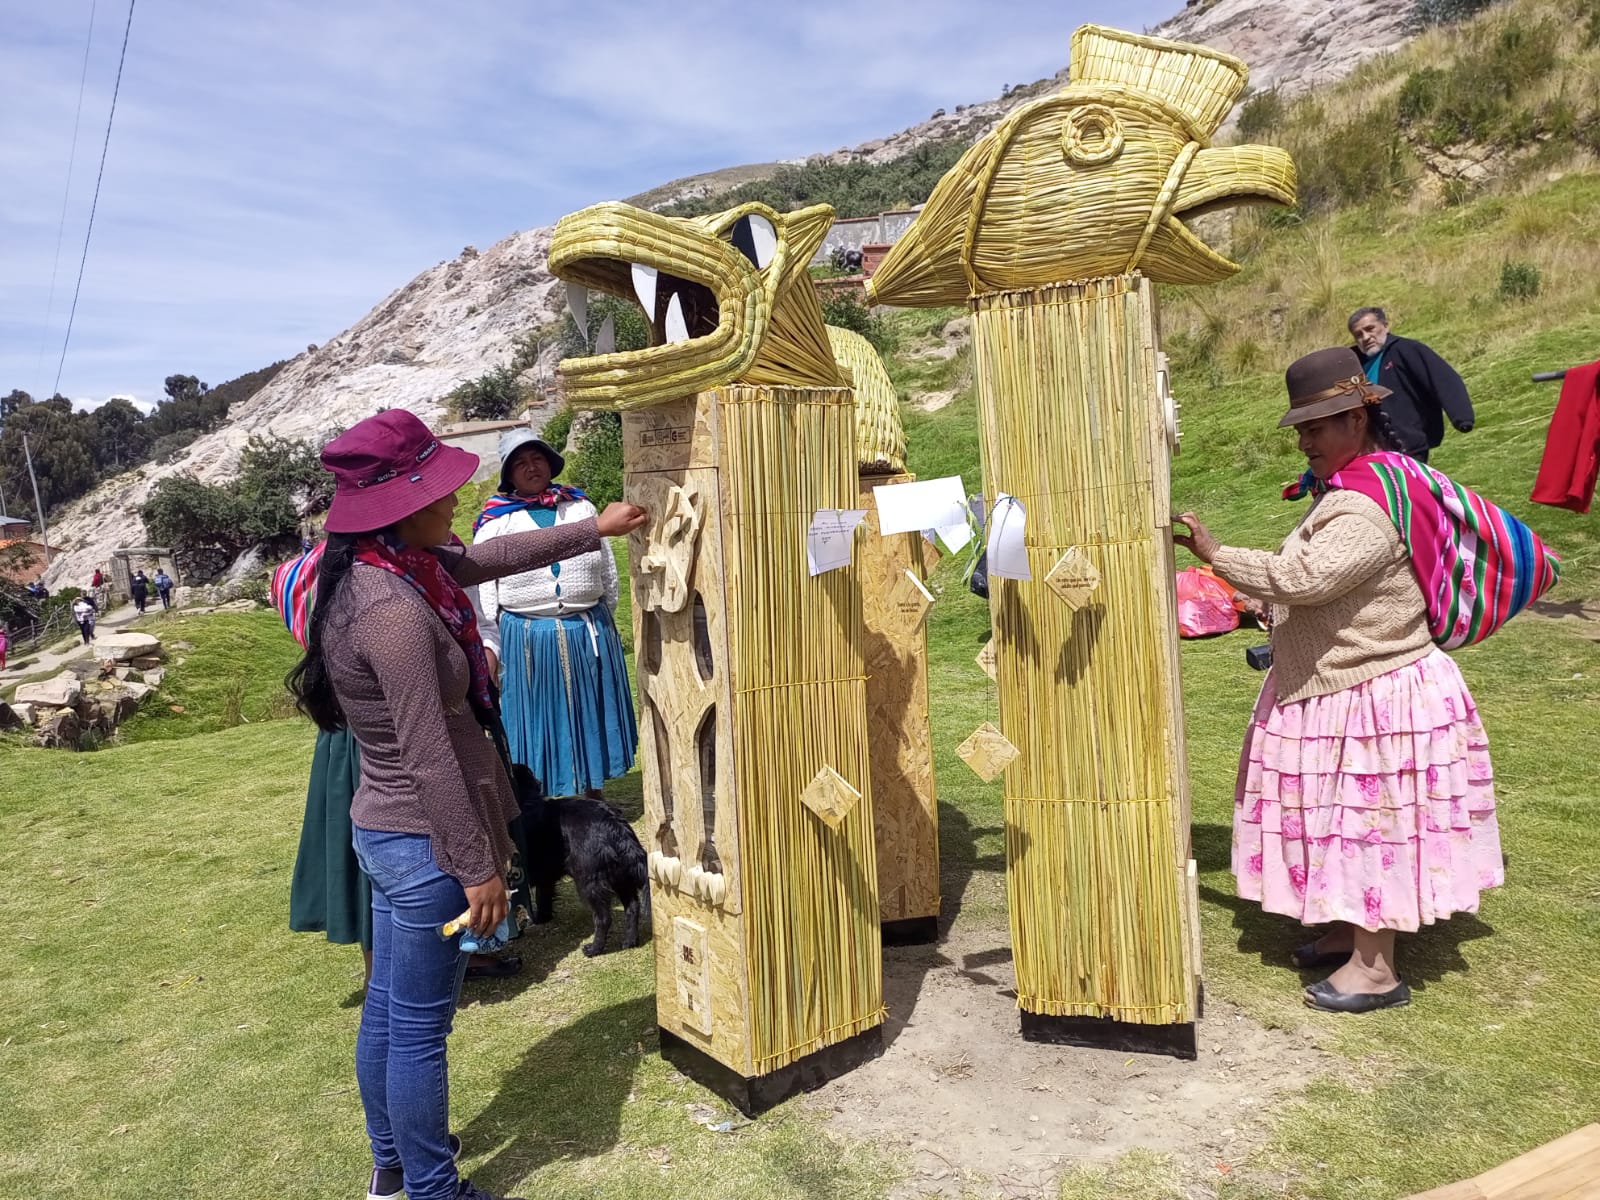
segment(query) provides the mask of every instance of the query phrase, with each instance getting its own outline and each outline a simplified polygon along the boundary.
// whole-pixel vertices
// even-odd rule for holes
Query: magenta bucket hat
[[[327,532],[356,533],[378,530],[392,524],[455,492],[473,476],[480,462],[477,455],[442,442],[414,413],[396,408],[368,417],[323,447],[320,461],[335,477],[335,493],[325,525]]]

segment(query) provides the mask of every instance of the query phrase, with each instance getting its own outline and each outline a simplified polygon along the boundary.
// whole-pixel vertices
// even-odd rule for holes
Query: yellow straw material
[[[917,307],[960,304],[972,295],[1138,271],[1162,283],[1202,283],[1222,279],[1239,268],[1196,237],[1180,220],[1220,205],[1255,202],[1294,203],[1293,161],[1279,148],[1260,146],[1213,148],[1208,142],[1247,83],[1246,67],[1235,58],[1203,48],[1086,25],[1073,38],[1071,82],[1062,91],[1021,106],[971,148],[938,184],[920,216],[900,239],[866,285],[872,302]]]
[[[828,326],[827,333],[837,363],[852,375],[856,399],[856,432],[860,469],[863,474],[894,474],[905,470],[905,437],[901,423],[897,393],[877,350],[864,336],[852,330]]]

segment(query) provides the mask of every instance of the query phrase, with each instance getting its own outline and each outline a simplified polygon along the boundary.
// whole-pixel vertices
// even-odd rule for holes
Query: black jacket
[[[1380,404],[1402,444],[1398,448],[1408,454],[1422,453],[1439,446],[1443,439],[1445,415],[1459,432],[1471,431],[1476,420],[1467,389],[1459,374],[1435,352],[1419,341],[1390,334],[1382,351],[1383,359],[1377,382],[1394,393]]]

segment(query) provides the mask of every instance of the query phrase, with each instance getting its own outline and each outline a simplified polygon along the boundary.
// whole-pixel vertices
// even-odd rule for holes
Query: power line
[[[80,89],[77,103],[67,175],[45,316],[39,339],[39,347],[36,363],[36,375],[41,374],[50,318],[53,313],[53,299],[57,281],[65,224],[69,206],[71,187],[76,155],[95,18],[97,9],[97,0],[92,0],[84,57],[80,78]]]
[[[69,343],[81,286],[108,149],[111,132],[136,0],[129,0],[128,14],[113,93],[92,204],[71,307],[56,377],[52,392],[59,392],[59,384]]]

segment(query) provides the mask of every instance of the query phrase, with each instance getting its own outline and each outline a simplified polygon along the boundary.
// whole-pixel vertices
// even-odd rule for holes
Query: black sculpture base
[[[658,1029],[662,1056],[678,1070],[735,1106],[742,1114],[753,1118],[799,1093],[813,1090],[884,1053],[881,1024],[815,1052],[763,1076],[746,1077],[665,1028]]]
[[[1021,1010],[1021,1035],[1028,1041],[1107,1049],[1137,1053],[1163,1054],[1189,1060],[1197,1059],[1197,1039],[1195,1023],[1163,1025],[1133,1023],[1107,1018],[1072,1016],[1048,1016]]]
[[[933,915],[881,922],[882,945],[889,946],[924,945],[938,942],[938,917]]]

